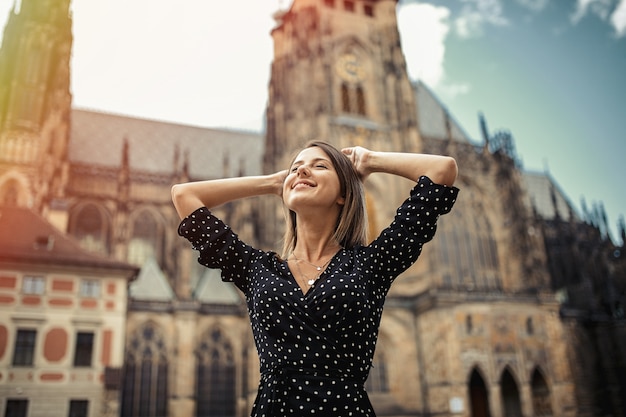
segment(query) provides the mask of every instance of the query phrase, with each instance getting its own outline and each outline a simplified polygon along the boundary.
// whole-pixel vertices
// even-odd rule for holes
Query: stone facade
[[[550,179],[542,182],[524,172],[516,158],[511,136],[503,132],[489,133],[483,120],[483,144],[469,139],[426,85],[409,82],[397,28],[394,0],[295,0],[289,10],[277,13],[266,134],[199,128],[70,108],[69,55],[71,48],[69,0],[50,0],[51,14],[36,13],[33,0],[23,0],[21,13],[10,16],[0,57],[0,203],[29,207],[94,254],[141,269],[130,286],[125,325],[124,361],[112,365],[119,378],[119,414],[185,417],[197,415],[244,416],[250,411],[259,377],[257,358],[242,297],[233,286],[220,282],[219,272],[201,268],[188,244],[176,234],[178,220],[170,200],[170,187],[176,182],[272,172],[283,169],[295,150],[309,139],[325,139],[340,147],[356,144],[379,150],[421,152],[452,155],[458,160],[460,197],[452,213],[441,219],[435,240],[426,246],[419,261],[393,284],[385,307],[376,354],[367,387],[377,413],[382,416],[502,416],[626,414],[618,394],[626,384],[615,369],[624,369],[623,301],[626,272],[620,250],[600,233],[601,225],[574,215],[571,205]],[[222,206],[216,211],[246,242],[267,249],[280,250],[282,209],[276,200],[251,199]],[[408,193],[409,182],[389,176],[373,176],[365,183],[371,236],[389,224],[395,210]],[[43,44],[44,27],[50,50],[38,76],[24,80],[14,70],[33,54],[27,45]],[[21,100],[26,100],[34,90],[41,117],[17,112]],[[0,337],[0,372],[8,376],[14,371]],[[100,416],[101,404],[93,404],[85,415]],[[570,256],[579,256],[575,268],[564,268]],[[0,387],[15,388],[12,380],[0,377]],[[607,390],[598,389],[603,376],[609,377]],[[594,257],[584,257],[586,247],[594,247]],[[550,201],[542,205],[537,199],[547,193]],[[593,288],[585,299],[579,288]],[[33,404],[41,400],[36,395],[25,398]],[[17,42],[31,35],[31,44]],[[604,313],[587,320],[591,311]],[[4,346],[14,337],[7,331]],[[593,301],[593,294],[610,294]],[[601,335],[595,347],[588,342]],[[598,407],[608,397],[610,406]],[[101,399],[112,395],[104,389]]]

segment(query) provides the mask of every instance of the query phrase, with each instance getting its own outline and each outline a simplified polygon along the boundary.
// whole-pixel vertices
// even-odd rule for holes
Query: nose
[[[310,173],[309,169],[305,164],[301,164],[297,169],[297,174],[299,175],[303,175],[308,176]]]

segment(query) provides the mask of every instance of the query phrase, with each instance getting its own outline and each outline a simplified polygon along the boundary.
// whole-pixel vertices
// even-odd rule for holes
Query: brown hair
[[[351,161],[339,150],[328,143],[321,141],[311,141],[306,144],[304,148],[319,147],[327,154],[334,167],[339,179],[341,193],[345,200],[338,217],[333,238],[343,247],[348,248],[365,244],[367,233],[367,223],[364,186],[358,174]],[[297,244],[297,217],[295,212],[285,208],[286,219],[287,223],[283,241],[283,256],[287,257]]]

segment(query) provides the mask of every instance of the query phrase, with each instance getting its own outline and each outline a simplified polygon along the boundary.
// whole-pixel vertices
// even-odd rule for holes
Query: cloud
[[[626,0],[621,0],[615,9],[610,19],[612,26],[615,28],[616,34],[618,38],[626,36]]]
[[[420,79],[431,87],[440,83],[444,77],[445,40],[450,29],[449,17],[450,13],[449,9],[421,3],[409,3],[398,7],[398,24],[407,65],[409,77],[414,80]]]
[[[579,22],[590,12],[605,20],[608,18],[613,0],[577,0],[576,9],[574,13],[570,18],[571,22],[575,25]]]
[[[504,17],[500,0],[460,0],[464,4],[462,8],[460,16],[455,21],[455,28],[458,35],[463,38],[468,38],[482,36],[483,32],[483,25],[488,24],[496,26],[505,26],[509,24],[508,20]]]
[[[578,24],[586,15],[590,13],[595,15],[605,22],[608,22],[615,30],[616,37],[619,38],[626,36],[626,0],[577,0],[576,9],[569,19],[573,25]]]
[[[448,100],[452,100],[458,96],[468,94],[471,90],[471,86],[466,83],[450,83],[445,74],[445,55],[446,47],[445,42],[450,30],[450,10],[446,8],[423,3],[401,3],[398,12],[398,23],[409,76],[413,81],[419,80],[431,88],[436,89],[441,96]]]
[[[526,8],[532,11],[537,12],[542,11],[546,7],[549,2],[549,0],[517,0],[517,3]]]

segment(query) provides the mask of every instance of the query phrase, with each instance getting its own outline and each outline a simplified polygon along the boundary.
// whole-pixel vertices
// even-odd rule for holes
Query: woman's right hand
[[[288,170],[282,170],[271,175],[275,183],[274,190],[274,194],[275,194],[280,197],[282,197],[283,189],[284,182],[289,172]]]

